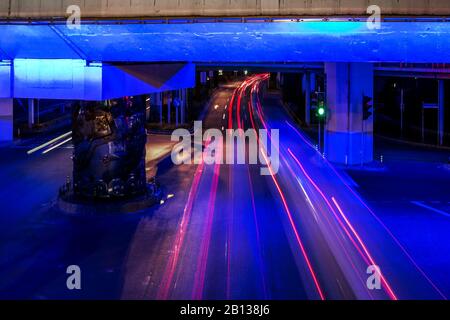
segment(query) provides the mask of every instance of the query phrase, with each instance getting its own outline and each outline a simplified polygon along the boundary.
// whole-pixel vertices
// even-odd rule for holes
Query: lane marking
[[[424,203],[417,201],[411,201],[411,203],[415,205],[429,210],[447,217],[450,217],[450,213],[440,210],[424,204]]]
[[[73,133],[70,131],[60,136],[45,143],[33,149],[28,151],[27,154],[30,155],[35,152],[45,148],[48,146],[70,136]]]
[[[71,137],[67,139],[46,150],[42,152],[42,154],[46,154],[53,150],[55,150],[55,149],[60,147],[66,143],[67,143],[72,140],[72,137]]]

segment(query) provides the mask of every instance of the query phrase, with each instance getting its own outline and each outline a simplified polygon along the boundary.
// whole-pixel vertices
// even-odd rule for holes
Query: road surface
[[[157,172],[159,181],[165,188],[167,197],[162,205],[131,215],[107,215],[96,217],[67,217],[56,211],[53,206],[58,188],[70,174],[70,147],[62,146],[46,154],[24,155],[24,148],[9,148],[0,162],[6,170],[0,171],[1,181],[11,182],[4,188],[7,201],[2,200],[0,259],[0,298],[58,299],[103,299],[107,298],[140,299],[370,299],[446,298],[441,291],[355,190],[348,176],[328,163],[293,122],[274,93],[266,93],[267,75],[261,74],[219,88],[211,98],[204,124],[204,129],[266,129],[271,132],[267,149],[259,143],[258,148],[263,153],[271,149],[275,135],[272,130],[279,130],[280,167],[278,171],[271,165],[269,175],[260,175],[261,164],[207,164],[174,166],[169,157],[160,163]],[[75,264],[82,268],[82,291],[69,291],[66,287],[66,267]],[[371,290],[367,284],[369,266],[380,267],[380,288]]]

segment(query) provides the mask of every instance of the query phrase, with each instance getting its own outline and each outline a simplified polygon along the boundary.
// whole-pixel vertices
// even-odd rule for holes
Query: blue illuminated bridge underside
[[[370,30],[365,22],[255,22],[251,23],[217,23],[141,24],[134,23],[124,24],[111,23],[83,24],[80,29],[70,29],[64,24],[0,24],[0,56],[1,60],[26,59],[81,59],[91,61],[118,62],[169,62],[173,61],[241,63],[254,62],[268,63],[273,62],[400,62],[429,63],[450,63],[450,23],[442,22],[382,22],[380,30]]]

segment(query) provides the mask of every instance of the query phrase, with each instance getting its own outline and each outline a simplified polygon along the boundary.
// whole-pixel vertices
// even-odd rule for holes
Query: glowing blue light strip
[[[381,22],[381,30],[370,30],[365,21],[317,22],[307,22],[288,22],[270,23],[264,22],[242,23],[233,22],[225,23],[213,22],[209,23],[139,24],[118,24],[114,23],[82,24],[80,29],[69,29],[63,24],[51,26],[59,32],[51,32],[49,25],[0,25],[0,33],[5,36],[0,37],[0,48],[9,56],[15,58],[72,59],[77,56],[66,42],[71,43],[82,51],[90,61],[127,62],[177,62],[181,61],[202,62],[300,62],[337,61],[360,62],[385,62],[450,63],[450,22]]]

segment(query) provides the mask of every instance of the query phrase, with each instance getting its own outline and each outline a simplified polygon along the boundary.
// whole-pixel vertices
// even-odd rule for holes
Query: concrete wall
[[[65,17],[68,6],[73,5],[80,6],[83,17],[109,18],[128,17],[160,17],[193,16],[282,16],[288,15],[301,16],[356,15],[366,15],[367,7],[372,4],[376,4],[381,7],[382,15],[450,15],[450,1],[446,0],[346,0],[228,0],[133,0],[126,1],[120,0],[3,0],[0,3],[0,18],[19,18],[38,17],[42,18],[57,17]]]

